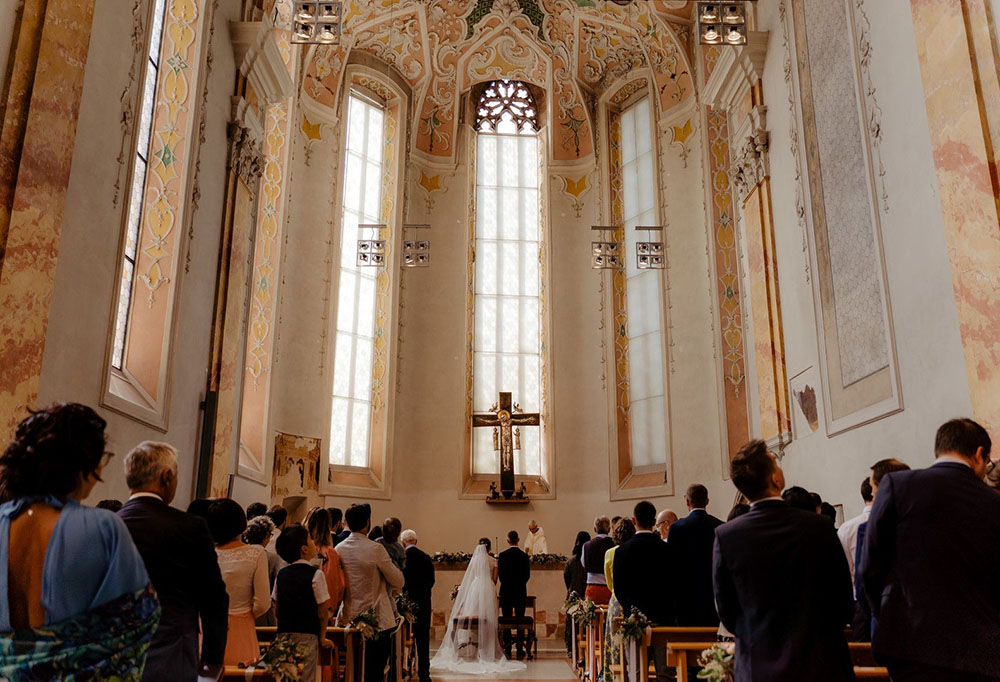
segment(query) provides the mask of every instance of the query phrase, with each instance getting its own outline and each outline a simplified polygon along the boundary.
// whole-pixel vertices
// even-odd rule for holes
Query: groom
[[[524,617],[527,599],[526,585],[530,577],[530,560],[528,555],[518,547],[519,537],[514,529],[507,534],[509,548],[498,555],[498,575],[500,584],[499,595],[499,603],[504,617]],[[525,655],[524,646],[525,632],[519,629],[517,639],[517,658],[522,659]],[[503,632],[503,644],[505,656],[511,657],[511,637],[509,629]]]

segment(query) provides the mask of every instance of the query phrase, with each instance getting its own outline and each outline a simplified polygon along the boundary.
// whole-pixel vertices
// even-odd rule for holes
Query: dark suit
[[[802,682],[809,679],[836,682],[855,679],[844,630],[854,610],[848,563],[834,529],[824,516],[790,507],[780,499],[757,502],[748,513],[715,529],[714,586],[719,616],[724,626],[736,636],[736,682]]]
[[[527,584],[530,578],[530,557],[518,547],[511,547],[498,555],[499,601],[502,612],[505,617],[515,616],[522,617],[525,613],[527,598]],[[509,631],[504,631],[504,650],[509,653],[511,644]],[[518,632],[518,650],[523,646],[524,632]]]
[[[712,579],[712,561],[715,531],[723,522],[703,509],[694,509],[685,517],[671,524],[668,536],[669,545],[676,561],[678,582],[677,603],[677,622],[683,626],[718,626],[719,620],[715,606]]]
[[[222,665],[226,643],[228,623],[228,595],[220,571],[214,544],[203,519],[170,507],[158,498],[140,497],[128,501],[118,513],[127,527],[143,560],[162,607],[160,625],[152,638],[142,682],[192,682],[197,678],[199,623],[200,618],[203,637],[200,659],[206,663]]]
[[[404,590],[417,607],[416,619],[413,625],[414,638],[417,651],[418,671],[419,681],[424,682],[430,679],[429,664],[429,634],[431,622],[432,602],[431,598],[432,588],[435,582],[435,569],[429,556],[413,544],[405,549],[406,559],[403,570],[405,581]]]
[[[868,601],[878,625],[873,635],[873,650],[877,658],[889,667],[894,679],[955,680],[1000,679],[1000,496],[978,479],[970,468],[958,462],[942,461],[927,469],[892,473],[882,480],[870,515],[859,568]]]

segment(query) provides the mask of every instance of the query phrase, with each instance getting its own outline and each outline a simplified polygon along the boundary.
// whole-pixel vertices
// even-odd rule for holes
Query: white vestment
[[[544,554],[548,553],[547,544],[544,534],[544,531],[540,526],[535,534],[529,532],[524,544],[524,551],[530,555]]]
[[[430,662],[431,670],[452,671],[473,674],[487,674],[522,670],[527,667],[524,663],[509,660],[503,655],[498,636],[498,609],[495,587],[490,574],[490,564],[485,545],[478,545],[460,586],[447,626],[447,631],[440,647]]]

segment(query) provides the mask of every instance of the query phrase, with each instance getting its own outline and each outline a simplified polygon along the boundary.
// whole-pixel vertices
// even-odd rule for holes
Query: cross
[[[500,483],[502,496],[509,500],[514,494],[514,449],[520,449],[520,426],[540,426],[540,413],[524,413],[516,403],[512,403],[511,392],[499,392],[499,400],[487,413],[476,413],[472,415],[472,427],[493,427],[494,449],[500,452]]]

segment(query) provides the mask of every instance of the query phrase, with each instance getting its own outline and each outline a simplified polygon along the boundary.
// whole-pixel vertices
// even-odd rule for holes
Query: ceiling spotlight
[[[699,0],[697,7],[699,42],[704,45],[718,45],[722,44],[737,45],[745,45],[747,41],[747,3],[756,0],[747,0],[723,2]]]
[[[726,43],[732,45],[745,45],[747,41],[745,33],[742,30],[743,27],[739,26],[732,26],[728,28],[726,36]]]
[[[339,44],[341,35],[342,2],[337,2],[309,0],[296,0],[293,5],[292,37],[290,41],[294,44]]]
[[[616,238],[617,227],[611,226],[592,226],[592,231],[598,231],[600,241],[591,241],[591,265],[593,269],[621,269],[625,265],[621,254],[622,250]]]
[[[725,6],[725,11],[723,15],[723,23],[730,25],[740,25],[745,24],[746,21],[745,8],[741,5],[730,4]]]
[[[407,236],[407,232],[412,230],[427,229],[431,228],[429,224],[404,224],[403,229],[402,255],[401,266],[408,268],[430,267],[430,240],[426,239],[417,239]]]
[[[699,6],[699,22],[705,24],[710,24],[717,23],[719,20],[718,6],[714,4],[704,4]]]
[[[383,224],[358,224],[359,235],[370,229],[376,238],[372,239],[358,239],[357,262],[357,267],[383,267],[386,263],[386,240],[381,238],[381,232],[387,227]]]
[[[636,258],[637,268],[641,270],[650,269],[665,269],[665,257],[664,244],[662,241],[663,226],[638,226],[634,229],[638,231],[646,231],[648,241],[641,241],[636,243]],[[653,237],[653,231],[658,233],[659,241],[652,241]]]

